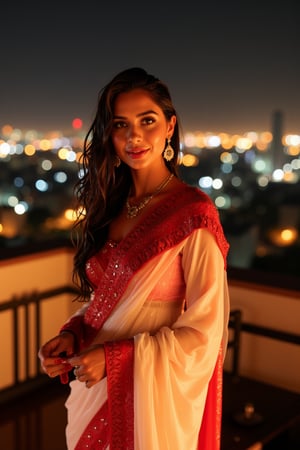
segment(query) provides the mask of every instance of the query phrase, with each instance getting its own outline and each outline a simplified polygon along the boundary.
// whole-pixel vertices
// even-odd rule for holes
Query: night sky
[[[21,129],[68,130],[74,117],[82,118],[87,128],[95,111],[98,92],[117,72],[132,66],[142,66],[168,84],[185,132],[194,130],[237,133],[253,130],[262,131],[271,129],[271,112],[280,109],[284,115],[283,132],[300,134],[300,0],[268,1],[217,1],[185,0],[176,5],[174,1],[135,1],[86,0],[79,2],[65,0],[46,2],[7,0],[1,4],[0,21],[1,60],[0,65],[0,129],[5,123]]]

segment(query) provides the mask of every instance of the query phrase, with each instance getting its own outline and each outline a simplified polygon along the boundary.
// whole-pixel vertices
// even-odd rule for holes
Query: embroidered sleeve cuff
[[[74,316],[66,323],[63,326],[60,330],[60,333],[65,331],[70,332],[74,335],[75,339],[75,352],[76,352],[80,351],[84,344],[83,325],[82,320],[82,316]]]

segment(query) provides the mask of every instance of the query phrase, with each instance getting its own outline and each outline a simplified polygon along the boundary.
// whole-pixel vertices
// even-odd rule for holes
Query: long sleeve
[[[85,342],[85,332],[84,319],[84,315],[89,303],[86,303],[68,319],[68,321],[60,328],[60,332],[67,331],[72,333],[75,337],[75,350],[76,352],[80,351],[83,347]]]

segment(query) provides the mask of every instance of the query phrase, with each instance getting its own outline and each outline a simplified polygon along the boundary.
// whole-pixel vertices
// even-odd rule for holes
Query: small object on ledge
[[[234,421],[240,425],[245,426],[254,426],[259,424],[263,422],[263,416],[255,411],[255,408],[253,404],[249,402],[245,404],[244,409],[243,411],[240,411],[233,414],[233,417]]]

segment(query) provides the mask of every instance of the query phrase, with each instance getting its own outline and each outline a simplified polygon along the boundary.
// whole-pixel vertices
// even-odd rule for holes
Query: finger
[[[87,388],[91,388],[92,387],[98,383],[98,380],[93,379],[95,380],[88,379],[90,380],[86,380],[85,383],[85,384]]]
[[[89,378],[88,374],[84,373],[78,373],[77,371],[75,375],[75,372],[74,372],[76,379],[81,382],[85,383],[89,381],[90,382],[92,381],[87,379]]]
[[[69,362],[67,360],[56,356],[57,357],[48,357],[43,359],[42,364],[46,367],[53,367],[59,365],[65,364]]]
[[[86,382],[87,380],[87,379],[86,375],[82,374],[83,375],[76,376],[76,379],[81,382]]]
[[[60,358],[55,358],[54,360],[54,364],[68,364],[68,362],[66,358],[58,357]]]
[[[87,373],[83,371],[85,369],[81,366],[75,366],[75,367],[73,371],[74,375],[77,380],[81,382],[85,382],[87,381],[88,377]]]
[[[81,362],[81,358],[77,356],[69,358],[66,361],[72,366],[74,367],[79,366],[80,366]]]
[[[72,367],[67,361],[53,360],[51,362],[45,363],[45,361],[42,365],[43,369],[47,372],[51,371],[54,372],[61,372],[59,373],[66,372],[72,370]]]
[[[56,365],[58,364],[46,365],[48,366],[42,365],[43,372],[44,371],[49,377],[53,378],[59,375],[65,374],[72,370],[72,366],[68,364],[63,363],[63,364]]]
[[[73,367],[72,365],[70,366],[74,368],[73,369],[73,372],[75,377],[78,378],[80,377],[80,366],[78,365]]]

